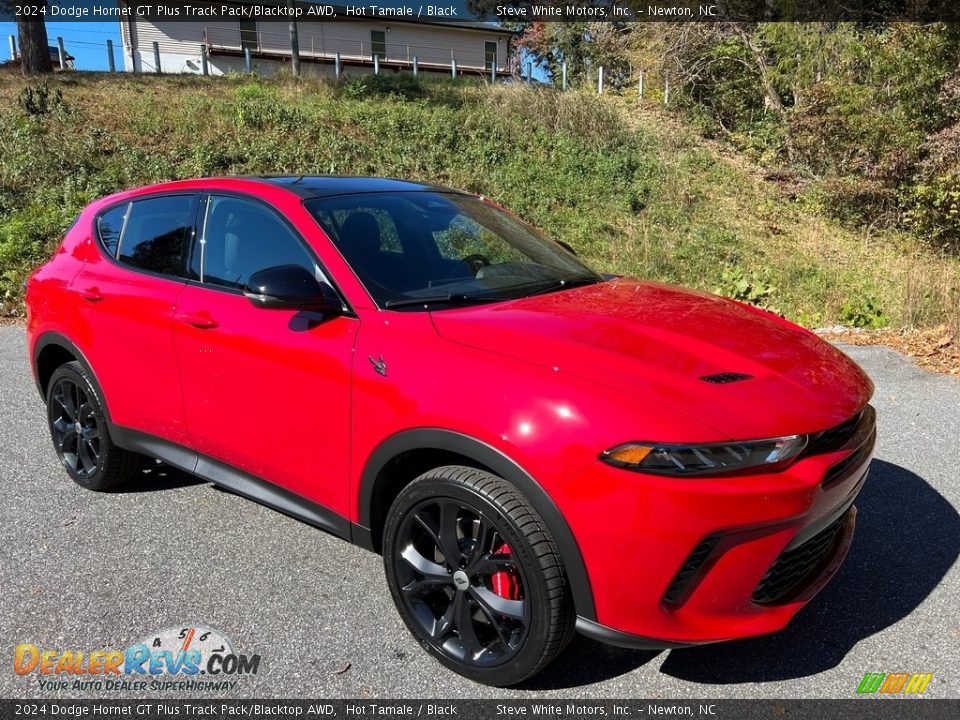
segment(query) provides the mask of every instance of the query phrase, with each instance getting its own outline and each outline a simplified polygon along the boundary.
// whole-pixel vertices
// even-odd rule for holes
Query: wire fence
[[[469,49],[438,45],[360,39],[335,33],[302,33],[295,50],[287,30],[241,29],[235,26],[204,26],[201,42],[185,42],[170,38],[148,42],[145,46],[132,48],[119,41],[115,32],[71,28],[69,47],[62,36],[53,37],[49,49],[54,70],[218,75],[234,72],[268,75],[282,67],[300,75],[303,66],[320,68],[320,72],[341,78],[358,69],[367,74],[407,73],[417,76],[425,72],[432,76],[471,77],[494,82],[552,86],[562,91],[589,88],[598,94],[630,92],[640,99],[670,105],[674,91],[669,75],[655,69],[635,68],[610,72],[604,66],[579,68],[574,73],[566,63],[559,63],[552,75],[542,72],[543,80],[536,79],[538,69],[530,59],[521,60],[510,49]],[[19,59],[16,35],[8,37],[9,59],[15,62]]]

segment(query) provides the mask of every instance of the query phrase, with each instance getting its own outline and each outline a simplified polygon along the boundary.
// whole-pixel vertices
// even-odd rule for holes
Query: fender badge
[[[368,356],[368,358],[375,371],[380,375],[386,377],[387,375],[387,363],[383,360],[382,355],[376,359],[372,356]]]

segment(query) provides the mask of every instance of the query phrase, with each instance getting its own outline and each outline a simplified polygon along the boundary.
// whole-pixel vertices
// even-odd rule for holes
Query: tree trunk
[[[48,47],[48,40],[44,20],[18,20],[17,24],[21,58],[22,71],[24,75],[34,75],[53,72],[53,68]]]
[[[787,121],[787,110],[780,95],[775,86],[770,76],[768,62],[763,49],[753,41],[750,33],[738,24],[734,23],[735,28],[743,43],[753,57],[764,93],[766,106],[774,111],[785,125],[784,144],[788,159],[792,161],[795,154],[792,139]]]
[[[762,48],[757,45],[746,30],[737,25],[736,30],[746,48],[750,51],[755,63],[763,87],[767,105],[782,117],[786,111],[784,104],[769,75],[769,70],[766,58]]]

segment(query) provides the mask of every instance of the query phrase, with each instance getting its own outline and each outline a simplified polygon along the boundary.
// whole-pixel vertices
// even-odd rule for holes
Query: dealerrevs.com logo
[[[198,625],[168,628],[152,633],[123,649],[82,650],[41,648],[31,643],[21,643],[15,647],[13,662],[14,673],[23,676],[36,675],[40,690],[151,691],[177,690],[184,691],[223,691],[236,689],[240,677],[256,675],[260,665],[260,655],[237,653],[231,641],[218,630]]]

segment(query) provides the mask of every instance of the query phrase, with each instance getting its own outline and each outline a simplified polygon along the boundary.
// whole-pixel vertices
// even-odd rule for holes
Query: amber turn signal
[[[650,453],[654,448],[651,446],[629,444],[618,447],[607,452],[604,459],[613,461],[627,465],[636,465],[642,462]]]

